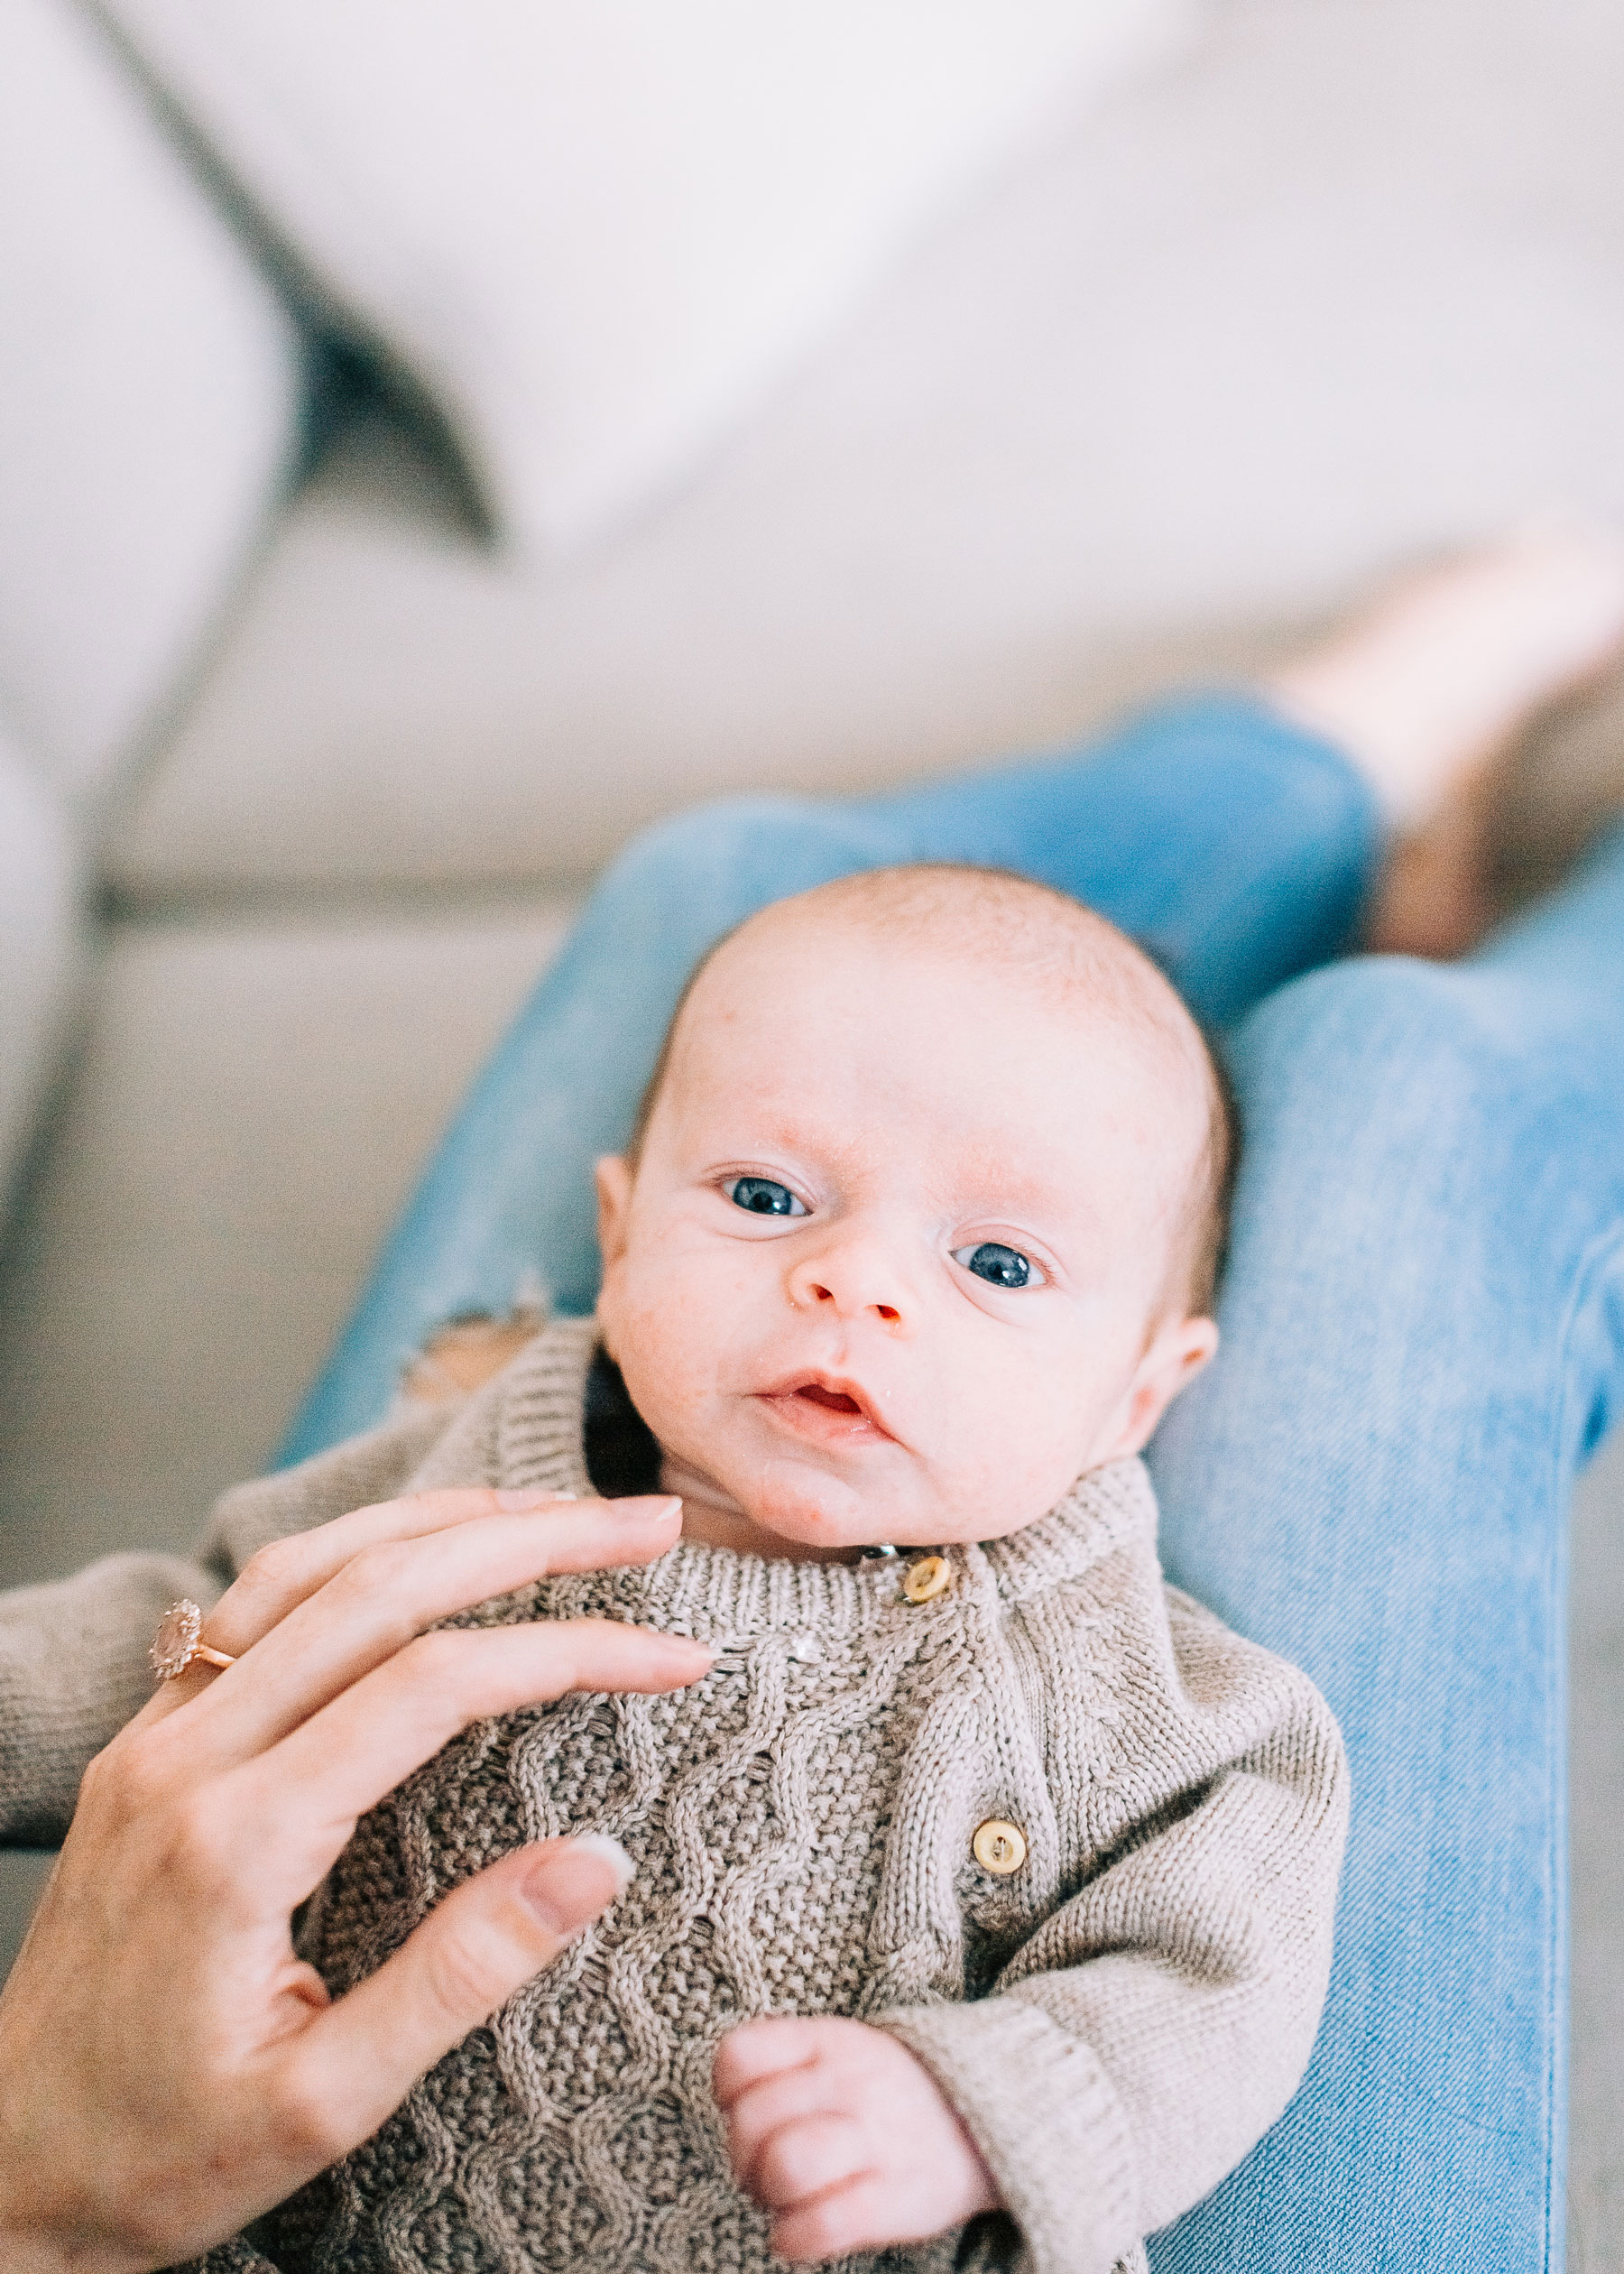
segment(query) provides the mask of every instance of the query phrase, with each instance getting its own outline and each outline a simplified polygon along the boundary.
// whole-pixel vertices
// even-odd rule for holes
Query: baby
[[[461,1615],[467,1626],[598,1616],[697,1637],[715,1658],[691,1687],[658,1695],[579,1695],[471,1726],[366,1816],[302,1919],[300,1947],[337,1992],[372,1974],[447,1892],[525,1842],[569,1832],[614,1859],[620,1898],[545,1971],[433,2067],[365,2144],[206,2263],[211,2272],[743,2274],[782,2260],[1087,2274],[1144,2265],[1140,2239],[1208,2192],[1281,2112],[1308,2058],[1326,1983],[1347,1793],[1339,1733],[1308,1681],[1162,1583],[1141,1447],[1217,1342],[1210,1311],[1235,1143],[1221,1081],[1190,1016],[1152,965],[1109,925],[1057,892],[1000,873],[929,866],[862,874],[768,908],[714,950],[679,1007],[625,1156],[598,1165],[603,1281],[597,1316],[525,1330],[516,1354],[453,1336],[437,1359],[467,1395],[402,1407],[379,1431],[225,1497],[202,1569],[127,1558],[66,1585],[94,1650],[37,1650],[15,1836],[69,1807],[92,1722],[118,1727],[139,1658],[113,1631],[154,1584],[211,1596],[261,1542],[407,1491],[472,1483],[508,1490],[544,1524],[563,1496],[679,1494],[683,1537],[655,1564],[554,1576]]]
[[[411,1482],[682,1495],[683,1539],[655,1566],[557,1578],[467,1615],[471,1622],[604,1614],[697,1635],[717,1653],[709,1676],[670,1696],[579,1696],[470,1729],[364,1822],[313,1908],[303,1942],[336,1991],[371,1971],[447,1890],[521,1841],[569,1830],[613,1836],[626,1855],[622,1900],[562,1959],[439,2064],[376,2136],[262,2229],[277,2268],[711,2269],[827,2258],[918,2269],[1020,2264],[1060,2274],[1142,2263],[1138,2241],[1208,2191],[1280,2113],[1308,2057],[1326,1982],[1347,1791],[1338,1732],[1308,1681],[1161,1584],[1141,1447],[1217,1341],[1209,1309],[1233,1143],[1220,1083],[1198,1031],[1161,975],[1110,926],[1057,893],[997,873],[919,867],[826,885],[759,914],[711,955],[680,1005],[627,1154],[598,1167],[604,1282],[596,1321],[557,1321],[460,1410]]]

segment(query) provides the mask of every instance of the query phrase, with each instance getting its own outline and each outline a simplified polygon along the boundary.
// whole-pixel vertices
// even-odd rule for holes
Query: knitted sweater
[[[1306,2063],[1324,1992],[1348,1793],[1334,1721],[1306,1678],[1161,1582],[1149,1479],[1135,1459],[1086,1475],[1047,1518],[1004,1539],[947,1550],[955,1584],[925,1604],[908,1600],[895,1563],[829,1566],[766,1560],[683,1541],[651,1567],[554,1578],[463,1615],[466,1625],[583,1614],[630,1619],[714,1641],[715,1669],[669,1697],[578,1696],[471,1727],[364,1818],[309,1912],[302,1946],[337,1993],[374,1968],[444,1892],[521,1842],[573,1828],[614,1834],[636,1867],[625,1895],[557,1962],[434,2067],[374,2138],[207,2267],[391,2274],[736,2274],[770,2266],[766,2218],[734,2186],[708,2078],[723,2032],[762,2011],[853,2015],[893,2033],[925,2064],[978,2141],[1010,2212],[967,2232],[845,2263],[923,2274],[1017,2265],[1033,2274],[1093,2274],[1143,2263],[1138,2240],[1206,2194],[1281,2112]],[[460,1411],[413,1414],[301,1467],[225,1496],[200,1567],[134,1558],[0,1601],[0,1837],[49,1837],[67,1818],[82,1762],[144,1691],[138,1664],[161,1602],[183,1586],[206,1597],[263,1540],[410,1486],[475,1482],[586,1493],[581,1407],[595,1339],[590,1322],[558,1322]],[[95,1716],[61,1680],[64,1638],[84,1624],[103,1657]],[[1018,1830],[1001,1852],[976,1834],[992,1821]]]

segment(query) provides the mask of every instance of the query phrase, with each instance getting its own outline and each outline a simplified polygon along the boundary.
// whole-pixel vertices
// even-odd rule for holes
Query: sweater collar
[[[708,1617],[743,1629],[800,1622],[863,1623],[897,1600],[898,1565],[889,1560],[844,1566],[764,1558],[685,1539],[647,1575],[667,1616],[684,1619],[706,1606]],[[1105,1557],[1131,1543],[1154,1545],[1157,1509],[1144,1464],[1134,1456],[1084,1474],[1047,1516],[1001,1539],[948,1551],[1008,1600],[1021,1600],[1074,1581]],[[503,1376],[495,1436],[500,1484],[510,1488],[548,1490],[586,1498],[594,1491],[584,1459],[583,1417],[586,1377],[600,1338],[595,1318],[561,1317],[551,1322],[515,1359]]]

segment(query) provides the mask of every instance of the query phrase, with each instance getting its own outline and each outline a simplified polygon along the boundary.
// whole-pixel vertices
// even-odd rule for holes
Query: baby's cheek
[[[1001,1354],[1000,1362],[987,1370],[974,1392],[959,1397],[943,1424],[951,1439],[943,1446],[943,1466],[963,1483],[964,1492],[954,1492],[958,1539],[1000,1537],[1043,1516],[1062,1499],[1085,1466],[1096,1430],[1095,1399],[1085,1378],[1084,1354],[1073,1351],[1050,1358],[1029,1346]]]
[[[734,1402],[729,1393],[741,1386],[753,1386],[761,1369],[751,1359],[761,1338],[758,1303],[749,1280],[725,1255],[696,1268],[690,1260],[679,1256],[649,1262],[626,1278],[618,1316],[620,1346],[615,1354],[638,1410],[667,1450],[709,1467],[724,1450],[716,1433],[724,1429]]]
[[[637,1410],[662,1442],[670,1443],[670,1425],[681,1414],[691,1410],[715,1372],[705,1317],[691,1301],[684,1301],[679,1291],[662,1285],[660,1275],[644,1271],[626,1277],[612,1313],[614,1354]]]

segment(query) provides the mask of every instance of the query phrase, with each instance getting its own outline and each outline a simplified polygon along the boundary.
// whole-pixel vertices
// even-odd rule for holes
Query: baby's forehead
[[[798,1028],[794,1008],[808,1003],[837,1006],[841,1017],[814,1032],[835,1053],[854,1030],[895,1028],[931,1013],[981,1035],[989,1056],[965,1055],[946,1063],[972,1089],[1009,1076],[1019,1055],[1024,1087],[1039,1087],[1047,1071],[1058,1098],[1080,1069],[1107,1058],[1163,1110],[1205,1109],[1205,1047],[1176,992],[1140,950],[1101,918],[1047,889],[973,872],[888,872],[808,892],[765,910],[724,941],[693,989],[680,1023],[701,1061],[714,1058],[711,1046],[754,1048],[761,1017],[782,1015]]]

